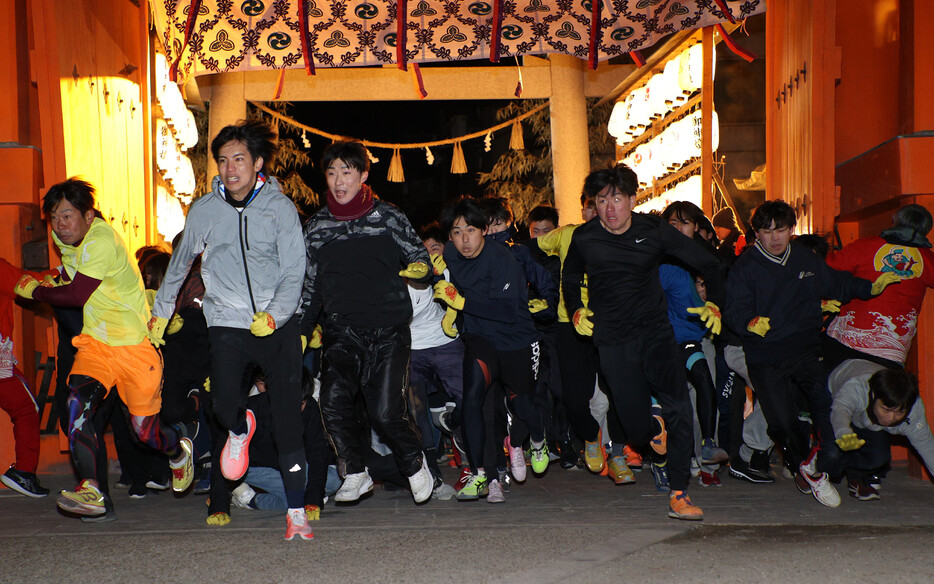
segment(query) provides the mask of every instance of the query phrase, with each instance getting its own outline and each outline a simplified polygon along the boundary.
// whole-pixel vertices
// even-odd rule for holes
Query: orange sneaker
[[[665,455],[667,452],[667,432],[664,419],[661,414],[661,408],[658,404],[653,404],[652,409],[653,417],[656,421],[660,429],[658,433],[653,437],[650,443],[651,448],[659,455]]]
[[[643,461],[642,456],[627,444],[623,449],[623,454],[629,467],[634,470],[641,470],[643,466]]]
[[[703,520],[703,511],[698,507],[693,505],[689,497],[685,491],[671,491],[669,501],[669,508],[668,517],[677,519],[697,521]]]
[[[298,508],[296,509],[289,509],[287,513],[287,529],[285,539],[290,541],[297,536],[302,539],[309,540],[315,537],[308,522],[304,508]]]

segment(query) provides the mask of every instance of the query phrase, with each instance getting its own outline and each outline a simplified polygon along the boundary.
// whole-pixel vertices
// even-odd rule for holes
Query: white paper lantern
[[[614,106],[609,119],[607,129],[609,134],[618,140],[627,134],[629,127],[627,116],[627,107],[625,101],[617,101]]]

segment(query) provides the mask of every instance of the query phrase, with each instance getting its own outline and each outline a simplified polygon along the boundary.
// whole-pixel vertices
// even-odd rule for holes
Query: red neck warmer
[[[374,202],[373,203],[374,196],[372,191],[368,185],[363,184],[357,195],[349,202],[343,205],[337,202],[332,193],[328,189],[326,200],[329,211],[337,220],[347,221],[359,218],[365,215],[373,208]]]

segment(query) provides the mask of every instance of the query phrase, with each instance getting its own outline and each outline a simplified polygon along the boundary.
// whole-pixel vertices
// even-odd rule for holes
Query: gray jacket
[[[934,472],[934,437],[927,422],[924,404],[919,396],[905,420],[897,426],[889,427],[872,424],[867,412],[869,405],[869,378],[878,371],[884,369],[882,365],[860,359],[853,359],[842,362],[831,374],[828,381],[833,398],[831,413],[831,420],[836,440],[845,434],[854,433],[855,427],[875,432],[884,431],[890,434],[906,436],[923,460],[929,472]]]
[[[251,326],[254,312],[263,311],[269,313],[280,327],[298,312],[305,271],[306,255],[301,227],[294,203],[282,193],[278,181],[271,177],[247,206],[238,209],[228,203],[221,192],[219,177],[214,177],[212,192],[195,201],[189,210],[182,239],[173,254],[166,275],[155,299],[153,315],[165,318],[171,317],[175,309],[175,299],[194,259],[202,253],[201,272],[205,287],[204,309],[207,325],[247,329]]]

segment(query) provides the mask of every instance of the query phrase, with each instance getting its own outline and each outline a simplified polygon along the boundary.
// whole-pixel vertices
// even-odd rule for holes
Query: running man
[[[632,444],[648,444],[652,436],[651,398],[654,393],[661,405],[668,432],[669,516],[676,519],[703,520],[702,510],[692,504],[685,490],[690,476],[690,460],[693,449],[692,414],[684,368],[668,317],[664,293],[659,280],[659,265],[664,255],[671,255],[704,274],[711,299],[723,298],[718,261],[698,244],[658,217],[634,213],[638,183],[635,173],[624,164],[612,168],[593,172],[585,180],[584,193],[595,198],[598,219],[587,222],[574,231],[565,261],[562,278],[565,302],[573,324],[578,333],[592,336],[599,355],[600,368],[610,391],[626,436]],[[707,302],[704,307],[693,309],[715,333],[719,331],[719,311],[713,302]],[[586,308],[581,297],[581,282],[585,272],[588,277],[589,301]]]
[[[57,504],[62,510],[81,515],[98,516],[106,513],[104,496],[99,489],[97,463],[98,438],[92,422],[96,410],[114,386],[130,413],[133,430],[142,442],[170,456],[173,490],[183,492],[191,485],[193,474],[192,445],[179,426],[167,426],[160,419],[162,377],[163,369],[161,357],[148,336],[146,321],[149,314],[140,272],[117,232],[99,216],[95,208],[94,189],[89,183],[73,178],[51,187],[43,200],[43,211],[50,220],[54,241],[61,253],[64,271],[70,282],[56,287],[42,287],[30,275],[22,276],[15,289],[16,294],[56,306],[83,307],[83,330],[72,342],[77,349],[69,380],[69,395],[67,399],[69,445],[79,480],[76,491],[61,491]]]
[[[202,257],[201,273],[205,288],[203,306],[211,352],[210,384],[215,415],[229,433],[219,461],[224,476],[232,481],[241,478],[249,466],[249,443],[256,426],[254,414],[246,407],[247,391],[244,381],[257,365],[265,371],[272,411],[277,423],[275,435],[288,506],[286,540],[313,538],[304,510],[306,467],[301,421],[302,355],[298,312],[305,261],[299,218],[294,203],[283,194],[277,180],[264,174],[277,150],[276,133],[263,122],[251,121],[223,128],[211,143],[212,154],[217,163],[219,175],[213,179],[212,191],[196,201],[190,209],[180,244],[173,254],[162,285],[156,297],[150,328],[160,343],[175,306],[176,297],[196,257]],[[209,509],[209,524],[217,524],[210,518],[223,510]]]

